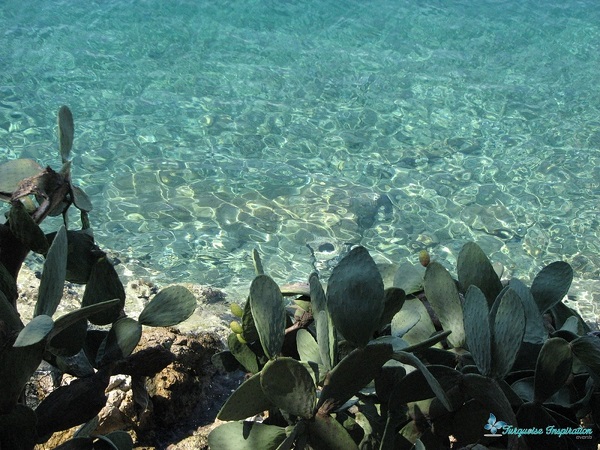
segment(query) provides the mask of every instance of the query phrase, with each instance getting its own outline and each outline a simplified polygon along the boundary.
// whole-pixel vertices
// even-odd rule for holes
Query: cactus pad
[[[195,310],[196,306],[196,299],[192,292],[188,289],[182,286],[170,286],[160,291],[144,308],[139,317],[139,321],[142,325],[158,327],[165,327],[175,325],[189,318]]]

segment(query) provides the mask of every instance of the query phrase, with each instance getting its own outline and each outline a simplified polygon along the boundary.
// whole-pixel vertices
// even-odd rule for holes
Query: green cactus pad
[[[17,287],[15,279],[13,277],[2,263],[0,263],[0,291],[4,294],[7,301],[12,305],[12,301],[17,298]]]
[[[327,401],[334,405],[340,406],[344,403],[375,378],[380,371],[382,366],[391,358],[393,353],[392,346],[388,344],[371,344],[364,347],[358,348],[354,350],[341,360],[331,371],[321,394],[317,408],[319,408]]]
[[[314,382],[312,377],[305,367],[299,362],[292,358],[285,357],[281,357],[267,362],[260,374],[260,383],[265,396],[275,405],[280,409],[301,418],[310,419],[313,415],[316,399],[316,394]]]
[[[395,340],[403,341],[400,343],[398,342],[394,344],[394,351],[398,351],[395,349],[402,349],[406,352],[420,352],[423,350],[431,348],[436,345],[439,347],[441,347],[440,343],[445,340],[452,331],[440,331],[433,334],[428,338],[420,342],[415,343],[410,345],[403,339],[394,337]]]
[[[429,347],[420,351],[420,356],[430,364],[445,365],[449,367],[455,367],[460,359],[461,358],[460,354],[455,353],[454,351],[450,351],[438,348],[433,348]]]
[[[300,361],[300,362],[310,374],[313,380],[313,384],[317,386],[322,385],[328,372],[325,369],[324,365],[312,362],[308,362]]]
[[[600,380],[600,340],[598,337],[590,335],[584,335],[570,342],[571,349],[573,354],[588,370],[594,377],[598,383]]]
[[[488,376],[492,373],[492,338],[491,329],[489,321],[489,310],[487,301],[482,291],[476,285],[471,285],[467,290],[463,307],[464,317],[464,325],[466,336],[466,342],[477,367],[481,374]]]
[[[208,439],[209,448],[213,450],[276,450],[286,437],[286,428],[254,422],[244,421],[246,422],[232,422],[221,425],[216,428],[209,434]]]
[[[301,449],[306,448],[308,440],[307,421],[301,420],[296,423],[293,427],[289,426],[286,428],[287,438],[282,442],[278,448],[278,450],[284,450]]]
[[[391,287],[384,290],[384,310],[380,319],[378,329],[381,330],[386,326],[390,324],[396,313],[401,310],[406,298],[405,292],[401,288]]]
[[[401,362],[401,363],[411,365],[419,370],[423,376],[432,392],[448,411],[452,411],[454,408],[450,400],[446,394],[446,390],[447,386],[442,385],[438,380],[420,360],[416,356],[411,353],[400,351],[393,354],[394,360]]]
[[[52,217],[57,217],[62,215],[67,211],[69,204],[66,202],[61,202],[54,208],[50,211],[49,216]]]
[[[97,368],[97,364],[94,363],[97,359],[98,352],[100,347],[108,335],[108,331],[102,330],[90,329],[87,333],[83,348],[86,359],[94,364],[94,367]]]
[[[560,329],[562,330],[557,330],[549,334],[550,337],[559,337],[564,339],[569,342],[570,342],[578,338],[580,336],[576,333],[571,332],[573,331],[566,330]]]
[[[394,277],[398,270],[398,264],[387,263],[377,263],[378,270],[381,274],[384,285],[384,289],[392,287],[399,287],[394,285]]]
[[[252,313],[249,298],[245,303],[243,311],[242,320],[243,335],[247,342],[254,342],[259,340],[259,336],[256,327]]]
[[[324,366],[326,371],[330,370],[338,363],[338,355],[337,342],[335,328],[331,318],[327,311],[320,311],[316,320],[317,336],[320,358]]]
[[[52,317],[62,298],[66,274],[67,254],[68,249],[66,231],[65,227],[61,226],[54,239],[45,260],[35,309],[34,316],[45,314]]]
[[[316,319],[320,311],[326,311],[326,298],[325,293],[322,286],[316,273],[312,273],[309,277],[310,293],[313,315]]]
[[[486,408],[498,418],[511,425],[519,423],[516,418],[510,403],[504,394],[498,383],[495,379],[476,374],[466,374],[462,376],[462,381],[459,385],[459,388],[464,394],[473,398]],[[513,435],[509,437],[509,448],[517,448],[517,446],[511,447],[510,446],[516,444],[516,436]]]
[[[118,430],[120,431],[114,431],[106,435],[100,435],[96,436],[97,441],[93,443],[93,448],[103,449],[110,450],[133,450],[133,441],[130,435],[125,431]],[[78,450],[77,448],[72,450]],[[83,450],[84,448],[80,449]]]
[[[257,358],[255,353],[249,348],[247,344],[241,343],[235,333],[231,333],[228,337],[228,347],[232,354],[235,358],[248,372],[253,373],[257,373],[259,369]]]
[[[99,251],[89,230],[67,230],[68,246],[67,269],[66,277],[67,281],[79,284],[84,284],[88,283],[92,270],[98,259],[98,255],[103,253]]]
[[[15,406],[20,395],[26,383],[30,378],[41,362],[45,346],[45,342],[41,341],[36,344],[25,347],[10,347],[0,352],[0,386],[2,386],[2,394],[0,397],[0,411],[4,412],[10,410]]]
[[[535,373],[534,384],[534,401],[543,403],[564,385],[571,374],[573,361],[573,355],[569,343],[565,340],[561,338],[551,338],[545,342],[538,356]]]
[[[312,362],[322,364],[322,362],[319,350],[319,346],[317,342],[310,332],[305,329],[299,329],[296,335],[296,340],[297,348],[301,361],[308,362]]]
[[[554,305],[549,311],[552,317],[554,324],[556,328],[561,328],[565,324],[567,320],[572,317],[576,317],[578,321],[578,327],[582,333],[587,333],[591,331],[589,326],[581,317],[575,310],[569,307],[563,302],[559,302]]]
[[[564,322],[560,328],[560,330],[569,332],[576,335],[580,335],[584,334],[584,330],[580,326],[579,319],[575,316],[570,316]]]
[[[17,311],[13,305],[8,301],[6,297],[2,291],[0,291],[0,321],[2,321],[7,330],[5,331],[10,332],[21,331],[24,327],[24,326]]]
[[[286,314],[282,295],[277,284],[268,275],[258,275],[253,281],[250,288],[250,305],[253,317],[263,350],[266,356],[271,359],[280,354],[282,348],[285,335],[286,319]]]
[[[99,348],[96,361],[99,367],[126,357],[130,355],[138,344],[142,334],[142,325],[137,321],[129,317],[125,317],[114,322],[106,338]]]
[[[63,105],[60,108],[58,112],[58,129],[59,149],[63,164],[69,159],[70,152],[72,148],[74,137],[74,123],[72,114],[69,108]]]
[[[73,204],[81,211],[88,212],[92,211],[93,207],[91,201],[87,195],[80,187],[72,185]]]
[[[226,421],[241,420],[260,414],[274,406],[272,402],[267,397],[263,391],[260,380],[260,373],[256,373],[245,381],[235,390],[222,407],[217,416],[217,419]]]
[[[310,301],[304,300],[300,298],[298,298],[293,300],[293,304],[295,309],[295,317],[301,318],[304,313],[307,312],[312,312],[312,306]],[[282,290],[282,293],[285,297],[285,295]],[[308,292],[307,296],[310,295]],[[297,295],[301,295],[303,294],[299,294]]]
[[[284,297],[297,297],[301,296],[308,297],[310,296],[310,288],[308,283],[299,282],[297,283],[288,283],[280,286],[280,291]]]
[[[457,260],[457,273],[460,286],[463,293],[472,285],[476,285],[484,294],[490,306],[502,289],[502,284],[493,266],[485,254],[477,244],[470,242],[465,244],[459,253]]]
[[[99,417],[97,416],[80,426],[74,433],[72,437],[77,438],[88,437],[93,435],[99,424]]]
[[[114,299],[78,309],[64,315],[55,320],[53,329],[48,336],[49,340],[53,339],[55,335],[66,329],[75,323],[81,320],[106,309],[110,309],[114,307],[114,305],[119,303],[120,299]]]
[[[157,327],[166,327],[176,325],[187,319],[192,315],[196,308],[196,299],[193,293],[188,289],[182,286],[170,286],[160,291],[145,307],[142,311],[138,320],[143,325]]]
[[[51,317],[44,315],[40,315],[35,317],[21,330],[14,343],[14,347],[26,347],[35,344],[44,340],[52,330],[54,326],[54,322]]]
[[[366,346],[379,326],[379,322],[384,310],[384,288],[381,276],[374,261],[364,247],[358,246],[351,250],[339,263],[334,269],[329,280],[327,292],[327,309],[331,316],[336,329],[350,342],[357,346]]]
[[[49,246],[44,233],[39,226],[34,221],[31,216],[26,210],[24,205],[19,201],[13,202],[8,217],[10,230],[15,236],[21,242],[35,253],[44,254],[48,251]]]
[[[81,284],[87,284],[93,267],[99,257],[103,255],[94,242],[94,238],[90,230],[67,230],[68,252],[67,257],[66,280],[72,283]],[[56,235],[56,232],[46,234],[47,242],[52,243]]]
[[[95,372],[94,368],[83,352],[69,357],[55,356],[46,352],[45,354],[46,360],[59,369],[61,372],[69,374],[75,377],[82,378],[92,376]]]
[[[526,320],[526,327],[523,339],[526,342],[537,344],[542,344],[548,335],[544,325],[543,318],[533,297],[529,288],[518,279],[511,279],[508,286],[516,292],[521,300]]]
[[[421,308],[423,306],[421,302],[417,300],[416,302],[410,301],[407,303],[407,307],[396,313],[391,322],[391,335],[399,337],[403,337],[408,332],[421,320],[420,308],[412,308],[409,306],[417,305]]]
[[[0,448],[14,450],[28,450],[34,448],[36,442],[35,437],[37,417],[34,411],[27,406],[18,403],[10,413],[0,415]]]
[[[241,365],[229,350],[223,350],[225,351],[218,352],[212,355],[211,359],[211,363],[219,370],[223,372],[233,372],[239,370],[243,370],[243,367]]]
[[[405,301],[401,310],[393,318],[391,324],[391,332],[393,336],[401,337],[410,344],[416,344],[423,341],[431,336],[436,331],[435,327],[425,306],[418,298],[413,298]]]
[[[109,377],[99,372],[92,376],[73,380],[70,384],[59,387],[50,393],[37,407],[35,411],[38,417],[37,430],[39,436],[45,436],[56,431],[65,430],[88,421],[98,414],[106,402],[105,390],[108,385]]]
[[[48,351],[57,356],[65,357],[74,355],[79,352],[84,345],[87,333],[87,327],[88,323],[86,319],[81,319],[63,330],[57,333],[48,341],[47,346]]]
[[[494,307],[490,316],[490,324],[493,323],[492,330],[493,335],[492,340],[492,358],[493,376],[498,379],[503,379],[509,372],[513,365],[518,353],[525,331],[525,317],[520,298],[516,292],[509,288],[504,293],[497,301],[498,305],[497,309]],[[494,308],[496,311],[494,315]]]
[[[96,325],[106,325],[112,323],[120,316],[125,304],[125,290],[113,266],[105,256],[96,261],[92,269],[83,295],[82,306],[85,307],[97,304],[108,300],[119,299],[119,302],[111,308],[102,311],[89,317],[90,322]]]
[[[400,377],[398,381],[393,387],[389,395],[390,401],[390,409],[396,412],[400,412],[402,406],[408,403],[415,402],[432,398],[436,395],[431,386],[425,373],[419,370],[415,370],[405,375]],[[439,384],[442,390],[447,391],[456,386],[462,377],[461,373],[454,369],[446,366],[438,365],[428,365],[427,370],[431,375]],[[402,371],[397,374],[402,375]]]
[[[518,427],[524,429],[531,429],[538,428],[544,430],[550,426],[557,428],[563,428],[565,424],[559,424],[552,416],[545,407],[538,403],[530,402],[522,405],[517,412],[515,422],[511,422],[503,416],[495,415],[510,424],[518,422]],[[525,434],[524,439],[529,449],[541,449],[564,450],[573,448],[570,444],[569,439],[559,438],[555,435],[543,433],[534,435],[530,434]],[[572,423],[570,428],[575,428],[576,424]]]
[[[130,434],[125,431],[120,430],[114,431],[103,436],[97,436],[97,440],[106,442],[110,446],[110,450],[114,449],[119,450],[132,450],[134,444]],[[99,442],[94,443],[94,449],[98,446]]]
[[[398,268],[394,276],[393,286],[403,289],[407,295],[410,295],[419,292],[423,290],[423,284],[425,269],[422,265],[404,264]]]
[[[465,342],[465,332],[463,324],[463,314],[461,302],[456,284],[446,269],[440,264],[436,262],[431,262],[427,267],[424,279],[424,288],[427,299],[431,305],[445,330],[451,330],[452,334],[448,338],[448,342],[454,347],[463,347]]]
[[[375,387],[377,396],[382,405],[387,405],[391,398],[393,389],[406,375],[406,370],[401,363],[393,360],[385,363],[382,367],[381,373],[375,378]]]
[[[257,249],[253,249],[252,253],[252,257],[256,275],[263,275],[265,274],[261,259]]]
[[[567,293],[571,285],[573,278],[573,269],[567,262],[558,261],[550,264],[545,267],[536,275],[531,286],[531,292],[538,306],[539,312],[544,313],[562,300]]]
[[[21,181],[39,174],[43,171],[43,167],[39,165],[36,161],[29,159],[18,159],[14,160],[10,160],[0,165],[0,200],[9,201],[13,193],[17,188]]]
[[[312,449],[319,450],[358,450],[358,447],[346,429],[330,415],[316,415],[313,421],[308,422],[309,442]]]

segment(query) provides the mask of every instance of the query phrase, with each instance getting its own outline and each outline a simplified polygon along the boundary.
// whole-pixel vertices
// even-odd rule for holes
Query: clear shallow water
[[[61,104],[69,105],[75,116],[74,180],[91,196],[95,209],[90,217],[100,245],[113,251],[136,276],[149,276],[160,283],[189,281],[233,289],[248,286],[254,274],[249,254],[257,246],[269,273],[279,282],[304,281],[312,269],[310,244],[323,268],[349,243],[366,245],[379,262],[415,261],[421,247],[452,266],[462,243],[474,239],[494,261],[502,262],[513,276],[528,279],[544,265],[559,258],[573,264],[589,316],[597,314],[590,292],[597,295],[600,270],[600,83],[600,12],[595,1],[409,1],[192,1],[132,0],[38,2],[7,0],[0,8],[0,148],[7,158],[30,157],[57,168],[55,113]]]

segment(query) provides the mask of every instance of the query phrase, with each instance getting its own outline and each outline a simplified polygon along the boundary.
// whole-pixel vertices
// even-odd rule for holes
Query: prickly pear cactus
[[[277,284],[268,275],[258,275],[251,284],[249,301],[257,331],[265,354],[270,360],[280,354],[282,348],[285,335],[286,315],[283,301],[283,297]]]
[[[209,435],[211,449],[254,448],[258,441],[263,448],[357,449],[362,448],[442,448],[451,434],[462,448],[484,448],[486,429],[504,421],[514,427],[579,426],[572,419],[593,410],[598,392],[596,381],[600,380],[600,339],[589,333],[580,316],[560,301],[571,283],[572,271],[568,265],[554,263],[541,270],[531,289],[517,279],[502,284],[491,263],[476,244],[468,243],[459,256],[458,282],[438,262],[426,261],[426,268],[410,269],[384,266],[387,290],[371,257],[361,246],[351,251],[331,273],[326,295],[316,273],[309,277],[308,288],[285,293],[299,296],[290,303],[304,312],[289,315],[284,348],[270,341],[269,325],[278,314],[264,305],[280,308],[281,298],[274,281],[262,274],[258,278],[266,285],[253,291],[243,311],[238,307],[229,341],[230,353],[254,373],[231,397],[218,415],[220,419],[239,421],[219,426]],[[564,439],[527,437],[528,448],[570,448]],[[256,427],[245,418],[264,412],[287,426]],[[506,448],[518,448],[523,440],[510,434],[500,441]],[[261,298],[263,291],[271,293],[259,308],[252,306],[253,298]],[[548,312],[555,330],[545,324],[541,312]],[[297,352],[298,362],[287,355],[290,350]],[[256,340],[239,342],[251,333]],[[306,312],[312,313],[313,323],[306,319]],[[263,351],[256,349],[259,340]]]
[[[383,281],[376,264],[365,248],[360,246],[351,250],[339,263],[334,269],[329,280],[327,291],[327,310],[331,315],[333,323],[337,331],[346,339],[356,346],[365,346],[373,337],[374,332],[379,328],[380,319],[383,313],[385,305]]]
[[[39,254],[46,254],[49,246],[46,237],[38,224],[36,224],[22,202],[17,201],[13,203],[8,215],[9,223],[9,227],[11,231],[26,247]]]
[[[457,268],[458,280],[463,293],[472,285],[477,286],[484,294],[490,306],[498,295],[502,289],[502,284],[491,263],[485,254],[477,244],[473,242],[469,242],[464,245],[459,254],[457,260]]]
[[[20,182],[25,179],[32,177],[43,171],[43,167],[33,160],[29,159],[18,159],[4,162],[5,163],[0,164],[0,200],[9,201],[11,200],[12,194],[17,188]]]
[[[123,317],[113,323],[107,336],[100,346],[96,359],[96,363],[98,367],[102,367],[111,362],[120,360],[130,355],[138,344],[142,334],[142,326],[140,322],[128,317]]]
[[[545,266],[535,277],[531,286],[531,292],[538,306],[540,313],[543,313],[560,303],[567,293],[571,285],[573,278],[573,270],[569,264],[561,261],[557,261]]]
[[[82,301],[82,306],[89,306],[112,299],[119,299],[119,302],[111,309],[102,312],[90,317],[90,322],[96,325],[108,325],[118,319],[125,304],[125,290],[112,264],[105,256],[96,261],[92,268],[89,279],[86,285]]]
[[[465,342],[465,335],[463,323],[463,312],[458,290],[455,282],[445,268],[440,264],[436,262],[432,262],[427,264],[424,280],[424,288],[427,299],[433,308],[437,315],[443,328],[452,332],[448,339],[452,346],[457,347],[463,347]]]
[[[294,415],[302,418],[309,419],[313,416],[316,402],[316,392],[314,382],[308,370],[299,362],[292,358],[283,357],[268,362],[261,372],[260,379],[260,383],[265,396],[275,405],[280,409]]]
[[[34,316],[42,314],[52,316],[56,310],[62,298],[65,279],[66,275],[67,255],[67,240],[65,227],[63,225],[57,233],[48,252],[44,265],[38,294],[38,298],[34,312]]]
[[[525,315],[520,298],[514,290],[510,289],[504,290],[495,302],[491,310],[488,310],[487,301],[482,291],[472,284],[466,295],[464,308],[465,316],[465,330],[467,334],[467,343],[477,366],[482,374],[499,379],[504,378],[510,371],[515,361],[525,333]]]
[[[60,108],[58,112],[58,128],[59,150],[63,164],[67,162],[69,158],[73,143],[74,137],[74,122],[72,113],[68,107],[63,105]]]
[[[282,427],[254,422],[231,422],[222,425],[214,429],[208,436],[209,448],[217,450],[277,450],[286,438],[286,430]]]
[[[143,325],[157,327],[166,327],[175,325],[189,318],[195,310],[196,306],[196,300],[193,294],[186,288],[182,286],[170,286],[160,291],[145,307],[142,311],[138,320]]]

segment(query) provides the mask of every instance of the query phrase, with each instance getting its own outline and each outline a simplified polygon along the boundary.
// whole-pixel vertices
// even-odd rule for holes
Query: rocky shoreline
[[[175,328],[145,328],[140,342],[134,353],[156,349],[168,349],[174,356],[174,361],[154,376],[146,378],[145,385],[149,396],[145,399],[134,398],[131,376],[114,375],[106,391],[107,403],[100,413],[94,434],[105,434],[117,430],[126,430],[131,434],[138,450],[194,450],[208,448],[207,435],[215,426],[215,419],[220,407],[241,382],[243,376],[242,372],[230,374],[219,372],[211,362],[212,355],[226,348],[225,339],[229,332],[228,318],[222,314],[225,296],[223,292],[210,287],[197,285],[185,285],[197,298],[198,308],[192,317]],[[72,377],[63,376],[49,365],[43,363],[26,388],[28,406],[34,407],[47,395],[62,384],[70,383]],[[24,266],[18,278],[19,300],[19,311],[24,322],[31,318],[37,297],[39,280],[35,272]],[[157,287],[145,280],[131,280],[125,285],[127,296],[126,311],[135,318],[150,297],[158,291]],[[84,286],[66,283],[63,298],[56,313],[57,317],[80,307]],[[36,450],[50,450],[72,437],[78,427],[55,433],[48,442],[36,446]],[[212,306],[221,301],[220,309]]]

